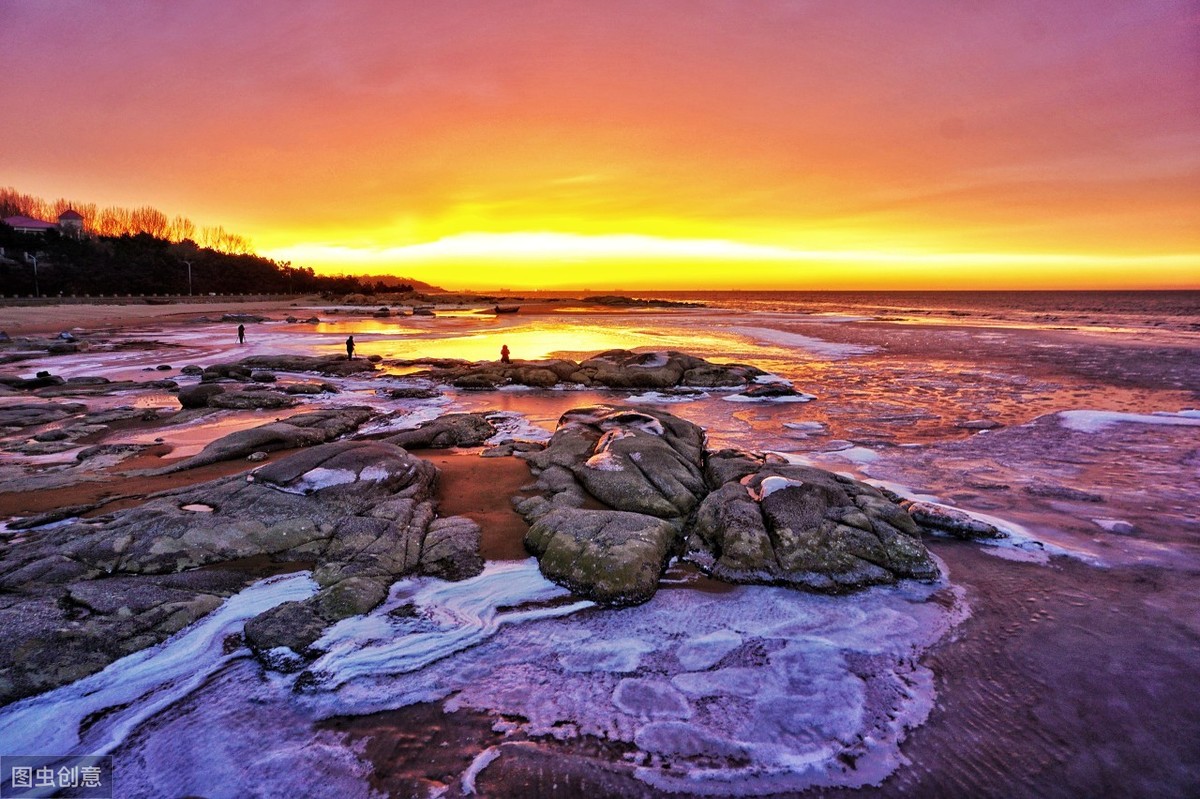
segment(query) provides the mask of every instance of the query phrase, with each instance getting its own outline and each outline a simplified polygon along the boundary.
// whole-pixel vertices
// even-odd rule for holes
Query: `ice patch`
[[[800,334],[762,327],[730,327],[730,332],[743,334],[754,339],[759,343],[776,344],[792,349],[798,349],[810,355],[831,360],[840,360],[871,353],[880,349],[875,346],[835,343]]]
[[[462,776],[461,780],[462,792],[466,795],[474,795],[476,791],[475,781],[478,775],[500,756],[501,752],[499,747],[493,746],[487,748],[477,755]]]
[[[1139,414],[1107,411],[1085,410],[1062,411],[1057,414],[1063,427],[1079,432],[1092,433],[1099,432],[1119,423],[1131,423],[1186,426],[1200,426],[1200,411],[1186,410],[1176,413],[1167,413]]]
[[[492,637],[503,625],[551,616],[568,615],[594,604],[584,601],[520,611],[519,606],[530,603],[544,603],[571,597],[570,592],[544,579],[531,559],[526,562],[490,562],[479,576],[452,584],[433,578],[415,578],[395,584],[389,600],[369,615],[345,619],[332,627],[313,646],[326,653],[309,669],[319,685],[330,690],[352,681],[412,672]],[[417,609],[418,617],[393,617],[388,612],[407,605]]]
[[[834,457],[848,461],[856,464],[863,465],[871,463],[880,459],[880,455],[875,451],[865,447],[859,446],[851,446],[834,452],[828,453]]]
[[[722,399],[730,402],[753,403],[798,403],[807,402],[817,399],[815,395],[800,393],[801,394],[770,397],[771,396],[757,397],[752,397],[741,394],[725,395]]]
[[[747,484],[747,491],[752,498],[760,502],[768,496],[780,490],[791,487],[796,487],[804,485],[803,481],[788,478],[776,475],[772,475],[763,479],[756,490]]]
[[[793,385],[791,381],[778,375],[768,373],[763,375],[756,376],[753,380],[754,383],[759,384],[782,384],[790,387]]]
[[[698,671],[710,668],[730,652],[742,645],[744,638],[735,632],[728,630],[720,630],[709,634],[690,638],[682,643],[676,651],[676,656],[682,666],[689,671]]]
[[[522,441],[548,441],[552,436],[551,432],[535,424],[522,414],[514,412],[503,411],[487,414],[486,418],[491,422],[498,432],[485,443],[492,445],[498,444],[507,439]]]
[[[619,458],[610,451],[604,450],[593,455],[584,462],[584,467],[598,471],[617,472],[624,471],[624,467]]]
[[[1132,524],[1127,521],[1115,519],[1104,518],[1092,519],[1092,522],[1108,532],[1123,535],[1128,535],[1134,533],[1136,529]]]
[[[230,598],[215,611],[161,644],[117,660],[100,672],[44,694],[25,699],[0,710],[0,737],[6,752],[103,755],[113,750],[141,723],[192,693],[211,675],[234,658],[245,656],[245,648],[227,654],[223,651],[227,637],[239,633],[247,620],[284,602],[304,600],[315,593],[318,587],[307,572],[277,576],[257,582]],[[100,718],[85,730],[85,720]]]
[[[555,605],[569,594],[544,580],[533,561],[489,565],[482,576],[453,585],[418,577],[396,584],[390,600],[367,616],[341,621],[316,645],[327,650],[295,698],[318,716],[361,714],[447,697],[447,712],[467,708],[506,716],[513,734],[562,738],[589,735],[636,746],[637,777],[654,786],[688,793],[748,795],[801,790],[812,785],[859,785],[878,782],[903,761],[898,747],[907,730],[923,721],[932,707],[933,675],[919,664],[921,653],[962,617],[961,595],[945,585],[914,584],[872,589],[847,597],[821,597],[778,587],[738,586],[718,597],[684,589],[660,591],[649,603],[631,608],[579,612],[590,604]],[[486,752],[466,775],[472,777],[493,758]],[[289,694],[292,677],[280,677],[279,692]],[[719,672],[685,668],[708,668],[720,661]]]
[[[629,396],[625,400],[631,403],[658,404],[673,404],[691,402],[709,397],[705,392],[691,393],[665,393],[654,391],[648,391],[643,393]]]
[[[809,433],[821,433],[825,432],[827,428],[823,423],[814,421],[807,421],[803,422],[785,422],[782,426],[788,429]]]

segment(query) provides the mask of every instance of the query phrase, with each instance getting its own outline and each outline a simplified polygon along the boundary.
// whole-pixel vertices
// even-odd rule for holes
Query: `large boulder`
[[[164,472],[176,472],[223,461],[244,458],[256,452],[268,452],[310,446],[327,442],[357,429],[373,415],[372,409],[360,406],[352,406],[333,410],[321,410],[300,414],[253,428],[232,432],[208,444],[200,453],[165,468]]]
[[[611,605],[629,605],[648,601],[657,590],[658,581],[678,535],[676,528],[665,520],[644,514],[613,511],[556,508],[538,518],[531,527],[525,539],[526,546],[539,560],[540,569],[547,578],[599,603]]]
[[[703,459],[704,431],[691,423],[662,411],[603,406],[571,410],[560,418],[557,430],[545,450],[520,453],[536,475],[539,495],[519,502],[516,509],[532,524],[524,543],[538,558],[544,576],[586,597],[605,604],[629,604],[646,601],[654,594],[659,576],[680,542],[684,522],[704,496]]]
[[[481,446],[497,432],[494,426],[483,414],[467,413],[455,413],[444,415],[433,420],[421,423],[417,428],[401,432],[383,439],[390,443],[408,449],[440,449],[456,447],[470,447]]]
[[[781,584],[814,591],[836,593],[904,578],[935,579],[939,572],[920,539],[920,530],[911,515],[877,489],[858,481],[818,469],[734,451],[723,451],[710,455],[706,474],[711,491],[697,511],[684,556],[714,576],[730,582]]]

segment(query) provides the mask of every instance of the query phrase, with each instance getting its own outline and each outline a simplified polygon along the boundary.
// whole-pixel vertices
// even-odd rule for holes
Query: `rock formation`
[[[311,567],[321,590],[308,601],[282,605],[247,625],[247,639],[263,652],[283,645],[302,651],[330,622],[369,610],[385,598],[391,583],[404,574],[419,573],[459,580],[481,571],[476,524],[461,517],[437,519],[432,497],[437,468],[395,446],[379,442],[341,441],[306,449],[259,470],[249,479],[241,475],[159,494],[141,506],[66,526],[29,532],[7,543],[0,567],[0,704],[68,682],[98,670],[117,658],[156,643],[208,613],[254,578],[237,564],[253,557]]]

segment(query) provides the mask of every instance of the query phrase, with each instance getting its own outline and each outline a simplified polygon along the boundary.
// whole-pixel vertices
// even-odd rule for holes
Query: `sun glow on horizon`
[[[1155,287],[1160,288],[1195,288],[1200,270],[1200,254],[1131,255],[1056,253],[956,252],[909,249],[808,248],[707,238],[672,238],[638,234],[581,234],[545,232],[464,233],[415,244],[370,246],[307,241],[266,251],[267,257],[312,266],[321,273],[394,274],[425,280],[450,289],[543,288],[575,289],[618,285],[629,288],[765,289],[952,288],[1047,288],[1078,287],[1079,276],[1086,274],[1095,288]],[[1146,281],[1146,269],[1154,270],[1156,280]]]

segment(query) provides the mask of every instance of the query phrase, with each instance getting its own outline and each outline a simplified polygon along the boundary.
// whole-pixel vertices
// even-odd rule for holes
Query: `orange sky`
[[[397,272],[453,288],[1007,288],[1200,287],[1200,15],[1194,3],[1090,0],[867,3],[824,0],[777,2],[342,2],[237,3],[218,0],[117,4],[0,0],[6,124],[0,142],[0,183],[29,193],[131,206],[147,204],[246,234],[263,253],[324,271]]]

